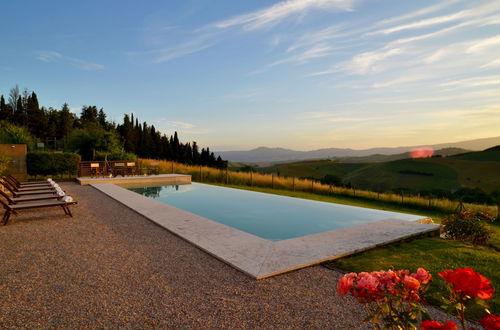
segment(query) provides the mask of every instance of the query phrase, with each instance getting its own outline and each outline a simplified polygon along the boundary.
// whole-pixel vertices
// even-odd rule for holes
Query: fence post
[[[293,177],[292,182],[292,188],[294,192],[295,190],[295,177]]]
[[[274,174],[272,174],[272,189],[274,189]]]
[[[314,180],[311,180],[311,193],[314,193]]]

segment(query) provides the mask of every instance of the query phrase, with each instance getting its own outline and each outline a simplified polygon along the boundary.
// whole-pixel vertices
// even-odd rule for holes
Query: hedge
[[[44,176],[53,175],[61,175],[65,174],[70,175],[77,175],[79,164],[81,158],[77,153],[73,153],[32,152],[34,153],[28,153],[26,158],[28,174],[35,176],[40,175]]]

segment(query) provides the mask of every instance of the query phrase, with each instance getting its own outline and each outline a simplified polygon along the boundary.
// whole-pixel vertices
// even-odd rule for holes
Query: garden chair
[[[18,215],[18,211],[24,210],[44,208],[51,207],[61,207],[64,211],[66,215],[72,216],[69,206],[78,203],[75,201],[68,202],[62,201],[49,201],[41,202],[25,203],[10,205],[0,199],[0,204],[5,208],[5,212],[2,219],[3,225],[7,224],[10,218],[11,214]]]
[[[127,162],[126,164],[127,168],[127,172],[126,170],[127,175],[131,175],[132,176],[136,175],[137,167],[135,162]]]
[[[104,176],[104,167],[101,167],[99,163],[91,163],[90,166],[91,173],[91,177],[95,177]]]
[[[123,162],[118,162],[113,164],[112,173],[115,177],[119,175],[124,176],[125,176],[127,171],[126,164]]]

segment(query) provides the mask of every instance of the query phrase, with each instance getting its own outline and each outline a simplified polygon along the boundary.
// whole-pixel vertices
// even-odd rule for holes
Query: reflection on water
[[[141,187],[129,188],[129,190],[131,190],[144,196],[151,198],[158,199],[160,196],[162,191],[168,194],[170,190],[171,191],[179,191],[179,185],[171,185],[167,186],[161,186],[145,187]]]

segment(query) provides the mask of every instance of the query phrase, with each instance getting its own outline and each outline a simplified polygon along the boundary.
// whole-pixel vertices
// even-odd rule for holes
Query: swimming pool
[[[153,186],[128,189],[147,197],[149,197],[178,208],[270,241],[280,241],[368,223],[388,219],[396,219],[408,221],[416,221],[423,218],[421,216],[322,202],[223,187],[196,183],[187,185],[169,186]]]

